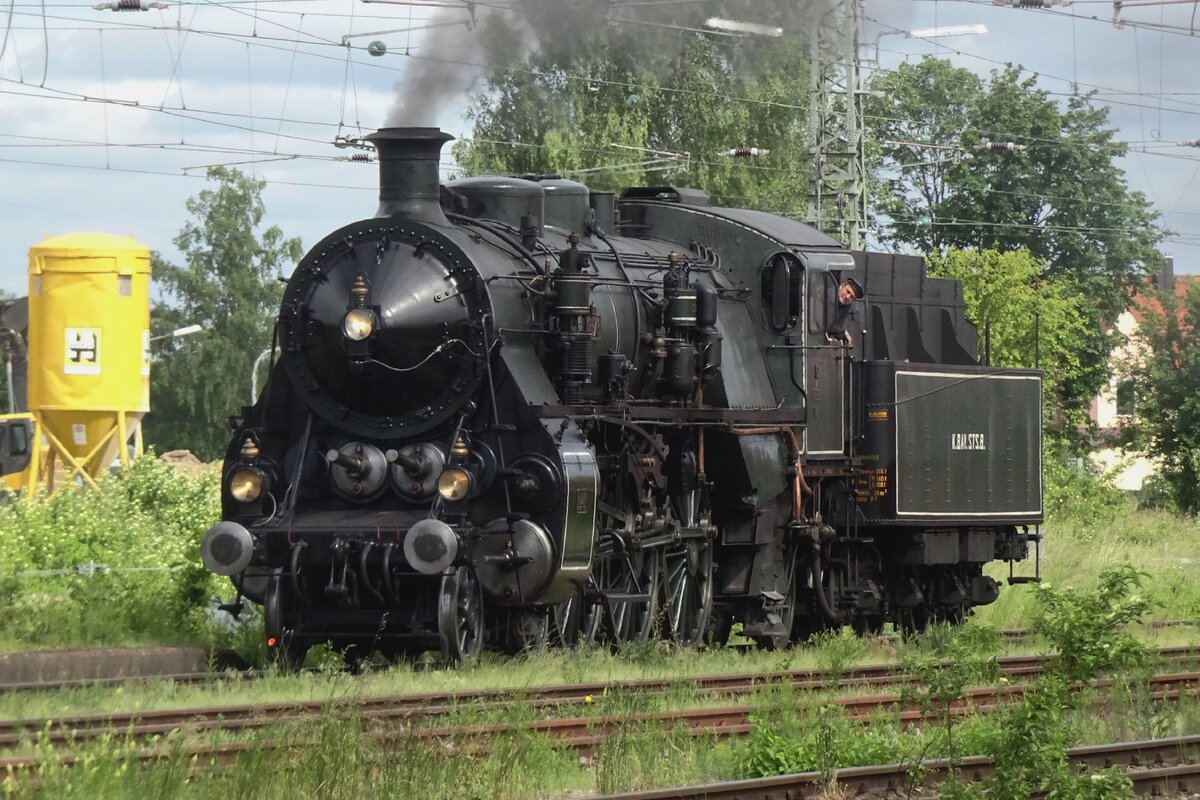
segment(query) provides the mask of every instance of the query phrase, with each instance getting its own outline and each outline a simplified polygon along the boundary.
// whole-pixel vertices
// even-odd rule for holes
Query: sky
[[[454,77],[452,98],[437,108],[422,107],[433,122],[459,138],[471,133],[465,112],[482,70],[469,58],[448,58],[440,42],[467,26],[461,0],[377,0],[186,0],[148,11],[115,12],[64,0],[0,0],[0,291],[25,295],[28,248],[48,236],[88,230],[132,236],[171,260],[180,260],[172,241],[186,219],[185,200],[204,188],[207,165],[232,164],[266,181],[267,221],[310,246],[339,226],[373,214],[376,203],[375,166],[349,160],[358,149],[337,146],[340,137],[359,137],[384,124],[398,96],[430,65]],[[998,6],[990,0],[863,0],[862,55],[872,57],[878,44],[878,69],[893,69],[904,60],[934,54],[984,75],[1010,61],[1037,73],[1040,86],[1063,97],[1086,90],[1111,108],[1111,121],[1131,150],[1122,164],[1131,187],[1146,193],[1170,233],[1162,246],[1180,272],[1200,273],[1200,148],[1177,144],[1200,139],[1200,39],[1191,34],[1197,4],[1139,5],[1147,0],[1126,0],[1117,27],[1111,1],[1083,0],[1039,10]],[[987,34],[932,40],[910,38],[904,31],[961,24],[985,24]],[[367,51],[372,42],[383,42],[388,51],[379,57]],[[447,148],[442,165],[446,176],[455,171]],[[441,25],[437,41],[429,38],[430,25]],[[641,2],[696,2],[706,0],[637,0]]]

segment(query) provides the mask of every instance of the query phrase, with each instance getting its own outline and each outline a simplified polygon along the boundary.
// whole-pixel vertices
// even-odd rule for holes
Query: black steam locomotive
[[[203,561],[264,610],[268,648],[283,661],[296,662],[314,641],[384,653],[440,649],[449,661],[470,660],[486,645],[515,651],[554,638],[567,645],[597,639],[615,643],[662,635],[683,644],[724,640],[735,622],[760,645],[775,648],[829,626],[922,628],[930,619],[955,621],[998,596],[998,584],[981,570],[988,561],[1024,559],[1041,520],[1040,373],[980,366],[959,283],[927,277],[919,258],[848,251],[811,227],[763,212],[713,207],[701,191],[671,187],[630,188],[617,197],[562,179],[470,178],[439,186],[437,161],[448,136],[435,128],[391,128],[368,136],[380,154],[381,202],[376,218],[350,223],[318,243],[294,270],[279,312],[277,357],[257,404],[244,410],[225,459],[222,519],[202,539]],[[828,335],[838,313],[837,286],[851,275],[866,290],[850,346]]]

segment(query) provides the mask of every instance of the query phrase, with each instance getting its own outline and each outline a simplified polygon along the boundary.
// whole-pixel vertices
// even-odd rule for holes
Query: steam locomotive
[[[434,128],[386,128],[366,137],[378,150],[381,201],[376,217],[345,225],[316,245],[294,269],[281,303],[270,375],[257,401],[236,420],[223,471],[222,515],[201,541],[203,562],[263,609],[267,647],[282,663],[297,663],[314,642],[387,654],[439,649],[449,662],[469,662],[486,646],[515,651],[545,643],[626,642],[662,636],[684,645],[724,641],[734,624],[763,647],[780,647],[825,627],[878,630],[886,621],[915,631],[934,619],[956,621],[999,595],[985,563],[1025,559],[1042,520],[1040,372],[981,366],[959,283],[927,277],[918,257],[849,251],[813,228],[765,212],[713,206],[703,191],[665,186],[630,188],[617,197],[568,180],[479,177],[439,184],[437,161],[449,136]],[[830,338],[838,285],[851,276],[866,290],[850,345]]]

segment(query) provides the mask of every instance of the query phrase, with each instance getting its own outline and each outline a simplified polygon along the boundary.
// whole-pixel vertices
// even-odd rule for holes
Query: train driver
[[[837,290],[837,306],[831,322],[827,329],[827,334],[831,340],[839,341],[846,346],[850,346],[854,343],[850,329],[856,318],[855,309],[855,301],[862,298],[865,293],[863,286],[853,278],[847,278],[839,283]]]

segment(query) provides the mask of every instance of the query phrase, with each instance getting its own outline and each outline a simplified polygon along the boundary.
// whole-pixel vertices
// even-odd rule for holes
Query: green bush
[[[1173,511],[1177,509],[1179,504],[1176,499],[1174,491],[1169,481],[1158,474],[1152,474],[1146,478],[1137,496],[1139,510],[1158,510]]]
[[[1054,519],[1072,519],[1090,523],[1106,522],[1128,505],[1127,495],[1115,486],[1111,478],[1104,474],[1087,458],[1073,453],[1064,446],[1048,441],[1045,448],[1043,476],[1044,488],[1044,509],[1047,517]]]
[[[206,633],[208,625],[205,607],[211,594],[224,589],[201,565],[197,547],[202,533],[220,515],[216,474],[188,479],[151,456],[137,459],[127,471],[103,478],[96,489],[64,489],[49,498],[19,494],[0,510],[0,599],[9,611],[0,622],[0,644],[25,647],[193,641]]]

